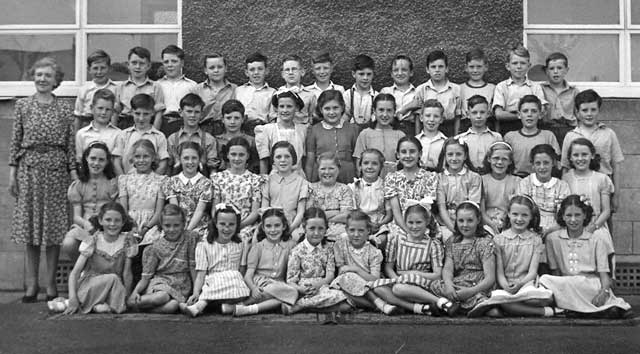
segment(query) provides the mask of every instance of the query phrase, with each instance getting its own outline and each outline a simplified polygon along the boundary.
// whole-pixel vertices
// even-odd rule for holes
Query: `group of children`
[[[529,54],[521,45],[509,51],[507,67],[512,77],[494,86],[483,81],[488,61],[480,49],[466,54],[469,81],[459,86],[447,80],[448,58],[441,50],[430,53],[426,59],[430,80],[416,88],[411,83],[413,61],[403,54],[394,58],[390,72],[395,84],[377,93],[371,86],[375,65],[367,55],[356,56],[352,72],[356,83],[348,90],[330,81],[333,64],[327,53],[313,58],[314,85],[301,86],[304,69],[299,56],[287,56],[281,68],[286,85],[275,90],[266,85],[267,58],[257,52],[246,59],[248,83],[237,87],[225,78],[226,58],[216,54],[204,58],[205,82],[196,84],[182,75],[183,50],[171,45],[161,52],[166,77],[154,83],[146,77],[151,57],[145,48],[133,48],[129,55],[130,79],[116,86],[105,77],[110,57],[100,50],[89,57],[89,67],[94,79],[79,93],[76,115],[79,128],[75,144],[80,165],[79,178],[68,189],[75,224],[63,241],[63,252],[76,262],[69,279],[69,298],[49,301],[50,309],[67,313],[146,311],[200,315],[208,306],[224,314],[247,315],[276,309],[288,315],[300,311],[340,313],[357,308],[377,309],[388,315],[403,312],[434,315],[463,313],[473,316],[531,315],[552,316],[566,311],[617,317],[631,315],[629,304],[613,295],[614,251],[608,221],[617,204],[614,189],[623,157],[615,133],[596,120],[603,100],[592,89],[580,93],[565,81],[569,60],[557,52],[545,61],[549,82],[541,85],[528,80]]]

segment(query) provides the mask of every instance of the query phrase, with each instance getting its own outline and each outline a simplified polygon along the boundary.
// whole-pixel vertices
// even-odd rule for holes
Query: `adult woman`
[[[70,172],[75,177],[74,139],[72,106],[56,98],[52,92],[61,82],[63,74],[54,59],[46,57],[37,61],[29,72],[34,78],[36,93],[32,96],[20,99],[16,103],[12,139],[10,147],[10,193],[17,198],[14,210],[11,237],[14,242],[26,244],[26,265],[25,276],[26,290],[22,302],[37,302],[38,284],[38,270],[41,246],[46,246],[47,269],[46,282],[47,298],[51,299],[57,296],[55,276],[59,252],[59,246],[65,233],[69,228],[69,217],[66,192],[71,180]]]

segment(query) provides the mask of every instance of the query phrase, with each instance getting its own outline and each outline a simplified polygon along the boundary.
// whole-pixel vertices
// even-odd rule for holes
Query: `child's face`
[[[206,60],[204,72],[209,80],[212,82],[221,82],[224,80],[226,72],[226,66],[223,58],[209,58]]]
[[[505,149],[502,149],[494,151],[489,159],[491,168],[493,174],[500,176],[506,175],[508,167],[511,163],[510,151]]]
[[[478,129],[486,128],[486,123],[488,118],[489,112],[488,105],[485,103],[479,103],[469,108],[469,117],[471,121],[472,126]]]
[[[400,59],[394,61],[392,65],[391,74],[393,80],[395,84],[399,86],[408,84],[413,75],[413,71],[410,68],[410,64],[408,60],[404,59]]]
[[[123,217],[118,211],[114,210],[107,210],[99,220],[99,224],[102,226],[104,234],[107,236],[114,238],[119,236],[121,230],[124,225]]]
[[[562,59],[557,59],[555,60],[551,60],[546,68],[546,72],[549,82],[553,84],[562,84],[564,81],[569,69],[564,60]]]
[[[100,60],[92,62],[92,63],[88,70],[90,76],[95,82],[102,83],[107,81],[108,79],[109,66],[105,60]]]
[[[380,101],[376,104],[375,111],[375,117],[378,125],[385,127],[389,126],[392,124],[395,114],[395,110],[394,103],[390,101]]]
[[[268,73],[265,62],[252,62],[247,64],[247,67],[245,71],[245,75],[249,78],[250,83],[256,85],[264,85],[265,78]]]
[[[241,171],[245,169],[247,165],[247,162],[249,158],[249,154],[245,147],[240,145],[229,146],[227,157],[231,168]]]
[[[176,54],[166,53],[162,55],[162,61],[165,72],[168,78],[176,78],[182,75],[183,60],[179,58]]]
[[[114,110],[114,102],[100,98],[91,106],[91,108],[94,121],[100,124],[105,126],[109,123]]]
[[[425,132],[429,132],[433,133],[438,131],[439,126],[442,122],[443,117],[441,108],[435,107],[425,107],[422,111],[421,119],[423,124],[423,129]]]
[[[150,109],[140,107],[132,110],[132,114],[134,119],[134,122],[137,128],[143,128],[141,129],[149,128],[150,126],[151,119],[154,113],[154,111]]]
[[[375,181],[378,177],[380,173],[382,167],[380,163],[379,157],[374,153],[366,153],[362,155],[362,159],[360,162],[360,166],[363,178],[367,181],[371,182]]]
[[[137,172],[143,174],[150,173],[153,160],[153,155],[144,147],[140,146],[133,151],[132,161],[133,159],[133,165]]]
[[[360,70],[352,71],[352,75],[355,80],[356,87],[363,90],[368,90],[370,89],[374,73],[372,69],[368,68],[365,68]]]
[[[404,168],[407,169],[413,168],[417,166],[420,156],[420,152],[417,146],[411,142],[407,141],[401,143],[398,148],[397,155],[398,160],[402,163]]]
[[[284,61],[282,71],[282,76],[285,81],[287,85],[296,86],[300,84],[301,79],[304,75],[305,72],[301,65],[298,61],[292,60]]]
[[[191,129],[196,129],[199,127],[199,123],[202,115],[202,106],[189,106],[187,105],[182,108],[180,113],[183,119],[184,126]]]
[[[552,157],[545,153],[539,153],[534,156],[532,166],[538,180],[542,182],[548,182],[551,178],[552,170],[555,162]]]
[[[262,226],[268,240],[272,242],[279,242],[281,238],[285,228],[283,222],[280,217],[274,215],[268,217],[264,219]]]
[[[146,78],[147,72],[150,68],[150,62],[148,59],[140,57],[135,54],[131,54],[128,60],[128,68],[130,72],[131,77],[135,79],[141,79]]]
[[[586,127],[592,127],[597,124],[597,120],[599,113],[599,108],[597,102],[593,101],[595,102],[581,103],[577,112],[577,118],[582,125]]]
[[[200,157],[197,150],[191,149],[184,149],[180,157],[180,161],[184,174],[188,177],[192,177],[197,174],[198,166],[200,161]]]
[[[162,216],[162,229],[165,235],[165,238],[171,241],[175,241],[179,239],[185,227],[185,223],[181,215],[171,215],[167,216]]]
[[[338,166],[331,160],[321,160],[319,163],[318,170],[321,184],[330,186],[335,185],[339,172]]]
[[[236,133],[240,131],[244,120],[244,118],[240,112],[231,112],[223,115],[223,123],[225,127],[225,131],[228,133]]]
[[[512,79],[523,79],[525,78],[530,67],[530,63],[529,58],[521,57],[517,55],[512,54],[507,64],[506,65],[506,69],[510,72]]]
[[[108,163],[107,154],[103,149],[97,148],[92,148],[86,158],[86,160],[89,170],[90,175],[95,176],[101,175],[104,171],[104,170]]]
[[[326,233],[326,225],[324,219],[320,218],[312,218],[305,221],[304,227],[305,231],[305,237],[309,243],[313,246],[320,244]]]
[[[522,204],[515,203],[512,204],[508,214],[512,229],[518,233],[523,232],[527,230],[532,219],[532,215],[531,211],[527,206]]]
[[[451,144],[446,147],[445,160],[447,165],[447,169],[451,172],[458,172],[462,170],[466,156],[463,146],[458,144]]]
[[[465,70],[469,76],[471,81],[482,81],[485,74],[488,70],[488,67],[484,60],[478,59],[473,59],[466,64]]]
[[[407,214],[405,222],[410,236],[414,238],[424,238],[427,228],[427,220],[425,220],[424,216],[416,212]]]
[[[523,126],[523,128],[528,129],[536,129],[540,116],[540,110],[537,104],[532,102],[523,104],[520,108],[518,114]]]
[[[429,63],[427,67],[427,72],[430,76],[431,80],[434,82],[441,82],[446,80],[446,75],[448,72],[448,68],[444,60],[445,59],[439,59]]]
[[[348,222],[346,229],[350,244],[355,248],[358,249],[362,248],[368,240],[368,236],[370,231],[366,221],[364,220],[352,220]]]
[[[292,98],[288,97],[283,97],[278,100],[278,109],[277,107],[278,120],[288,123],[293,121],[295,114],[298,110],[297,106]]]
[[[577,232],[581,233],[584,228],[584,223],[586,216],[583,210],[577,206],[573,205],[569,205],[564,211],[563,215],[563,219],[566,224],[569,231]]]
[[[333,65],[329,62],[325,62],[323,63],[317,63],[313,64],[312,68],[312,72],[317,82],[322,83],[327,83],[330,81],[331,75],[333,71]]]
[[[291,171],[293,167],[293,158],[291,154],[287,148],[278,148],[274,150],[273,163],[277,171],[282,173],[286,173]]]
[[[579,144],[573,144],[571,147],[571,154],[569,158],[575,169],[579,171],[584,171],[589,170],[589,166],[591,161],[594,157],[591,151],[588,146]]]
[[[232,238],[235,234],[237,229],[237,219],[234,213],[226,212],[219,212],[216,218],[216,227],[218,231],[218,238],[215,240],[220,243],[228,243]]]
[[[342,117],[344,109],[342,105],[336,100],[330,100],[325,103],[322,107],[323,120],[330,125],[338,125]]]
[[[464,238],[470,238],[475,237],[476,231],[480,221],[477,215],[473,210],[465,209],[459,209],[456,214],[456,224],[460,232]]]

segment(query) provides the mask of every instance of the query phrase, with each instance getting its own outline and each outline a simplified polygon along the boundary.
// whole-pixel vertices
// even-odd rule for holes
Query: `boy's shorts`
[[[162,123],[160,129],[161,132],[167,137],[181,129],[183,125],[183,120],[179,113],[175,112],[171,112],[162,116]]]
[[[122,130],[123,130],[130,127],[134,125],[133,115],[124,114],[122,114],[118,116],[117,127]]]

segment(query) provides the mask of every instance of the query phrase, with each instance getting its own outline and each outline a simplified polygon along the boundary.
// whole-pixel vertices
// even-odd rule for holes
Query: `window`
[[[36,90],[27,72],[35,61],[44,56],[53,56],[61,66],[65,74],[64,81],[54,93],[64,96],[75,96],[78,87],[88,80],[86,58],[93,50],[102,49],[111,55],[112,63],[111,79],[122,80],[128,76],[126,65],[128,50],[135,46],[143,46],[152,52],[152,70],[159,65],[161,49],[170,44],[181,44],[181,0],[8,0],[0,13],[0,96],[23,96],[32,94]]]
[[[545,80],[543,69],[545,59],[548,54],[558,51],[567,55],[569,59],[569,72],[566,79],[581,88],[595,88],[602,96],[613,97],[637,97],[640,93],[640,0],[524,0],[524,41],[531,54],[533,67],[530,75],[533,80]]]

